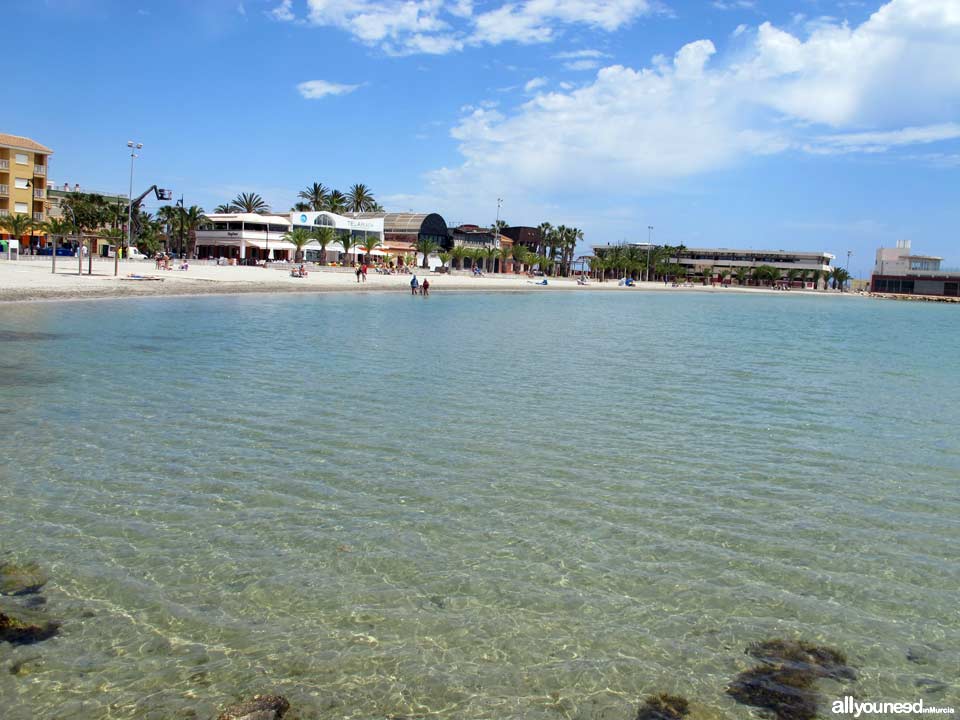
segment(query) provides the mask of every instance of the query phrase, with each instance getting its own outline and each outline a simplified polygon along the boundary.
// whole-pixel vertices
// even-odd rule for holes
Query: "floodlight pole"
[[[652,232],[654,228],[653,226],[648,226],[648,245],[647,252],[646,275],[646,281],[649,282],[650,280],[650,257],[652,242]]]
[[[132,196],[134,165],[134,161],[137,156],[136,150],[142,149],[144,144],[132,141],[128,141],[127,146],[130,150],[130,172],[128,202],[127,248],[132,244],[132,218],[133,202]],[[119,269],[119,256],[121,244],[115,250],[115,270],[114,275],[117,276]]]

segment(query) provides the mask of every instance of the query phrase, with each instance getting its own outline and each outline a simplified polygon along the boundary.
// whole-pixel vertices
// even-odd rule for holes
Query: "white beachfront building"
[[[382,245],[384,223],[382,218],[351,218],[328,212],[291,212],[287,214],[213,213],[206,215],[207,220],[196,232],[196,251],[199,258],[226,258],[240,262],[256,262],[264,260],[294,261],[296,248],[285,236],[297,226],[312,231],[320,226],[332,228],[336,239],[326,246],[325,257],[320,257],[322,249],[315,239],[304,247],[305,260],[322,263],[341,261],[350,262],[366,255],[381,257],[387,253],[379,247],[368,254],[361,245],[373,236]],[[349,252],[345,253],[344,241],[348,236],[353,242]]]

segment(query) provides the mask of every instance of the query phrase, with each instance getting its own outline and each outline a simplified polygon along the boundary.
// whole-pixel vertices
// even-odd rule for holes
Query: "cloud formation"
[[[334,96],[348,94],[353,92],[361,86],[354,84],[345,84],[335,83],[323,80],[312,80],[299,83],[296,88],[303,98],[308,99],[319,99],[332,95]]]
[[[282,21],[302,21],[318,27],[335,27],[348,33],[362,43],[380,48],[389,54],[446,54],[469,46],[496,45],[507,42],[526,44],[544,43],[553,40],[563,27],[577,25],[612,32],[629,24],[637,18],[654,10],[650,0],[527,0],[505,3],[478,13],[471,0],[307,0],[307,15],[299,20],[292,10],[292,0],[281,0],[270,12],[274,19]]]
[[[601,68],[592,82],[569,90],[541,93],[511,111],[472,108],[451,131],[464,158],[462,166],[438,170],[430,178],[437,189],[487,185],[499,188],[507,177],[517,190],[558,191],[575,178],[578,185],[601,187],[642,187],[724,168],[746,157],[789,151],[823,153],[882,152],[914,145],[947,141],[960,137],[960,126],[955,122],[960,101],[960,4],[955,0],[890,0],[858,27],[823,19],[798,35],[767,23],[741,32],[736,53],[723,59],[711,39],[696,40],[681,47],[672,58],[655,57],[650,66],[638,69],[617,65]]]

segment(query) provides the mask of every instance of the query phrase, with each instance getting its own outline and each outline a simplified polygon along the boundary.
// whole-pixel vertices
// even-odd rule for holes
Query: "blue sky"
[[[957,231],[960,219],[960,0],[483,0],[163,0],[36,0],[7,6],[4,19],[42,40],[16,67],[7,97],[25,99],[6,106],[0,130],[29,136],[55,149],[50,179],[94,189],[126,191],[129,138],[145,143],[135,171],[137,188],[155,182],[208,209],[242,191],[258,191],[278,210],[288,210],[298,190],[315,180],[344,190],[354,182],[366,183],[389,210],[439,211],[450,222],[493,223],[497,197],[504,198],[502,216],[512,224],[562,223],[583,228],[588,242],[645,239],[652,224],[656,241],[711,246],[827,250],[850,260],[854,274],[868,273],[876,247],[910,237],[916,250],[944,255],[950,265],[960,265]]]

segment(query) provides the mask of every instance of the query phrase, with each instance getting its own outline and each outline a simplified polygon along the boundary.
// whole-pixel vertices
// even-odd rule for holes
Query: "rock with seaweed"
[[[8,561],[0,563],[0,595],[24,595],[38,592],[47,583],[49,578],[44,570],[36,562],[18,563]]]
[[[684,697],[664,693],[646,697],[637,714],[636,720],[680,720],[689,713],[689,703]]]
[[[27,610],[12,610],[4,607],[0,612],[0,642],[8,642],[14,645],[26,645],[46,640],[58,634],[60,625],[57,621],[53,621]]]
[[[737,702],[766,710],[779,720],[811,720],[817,716],[817,709],[822,699],[815,689],[815,682],[822,677],[841,681],[855,679],[856,673],[847,664],[846,656],[839,650],[802,641],[776,639],[752,644],[747,648],[746,653],[760,661],[759,665],[740,673],[728,687],[726,692]]]
[[[765,663],[811,672],[819,677],[827,677],[839,680],[856,680],[855,671],[847,665],[847,659],[843,652],[829,647],[817,645],[803,641],[776,639],[753,644],[745,651],[751,656]]]
[[[273,695],[256,695],[250,700],[230,707],[218,716],[217,720],[280,720],[289,709],[289,702],[281,696]]]
[[[740,673],[727,689],[727,693],[739,703],[768,710],[779,720],[811,720],[816,717],[819,697],[813,687],[815,677],[811,672],[777,666],[761,665]]]

